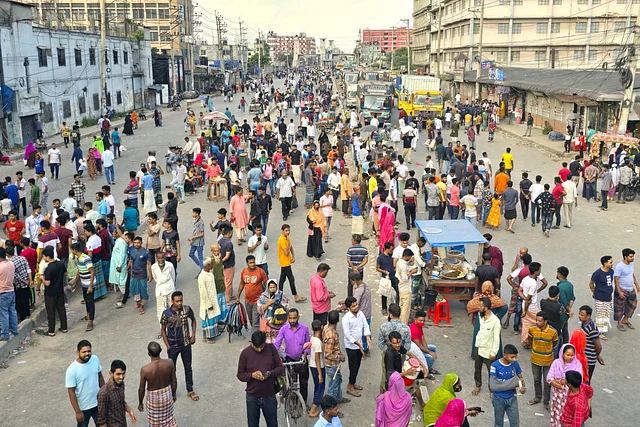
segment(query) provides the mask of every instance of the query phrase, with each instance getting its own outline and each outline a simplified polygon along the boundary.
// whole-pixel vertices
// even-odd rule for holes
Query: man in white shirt
[[[565,195],[562,200],[563,212],[563,217],[565,218],[566,224],[563,226],[566,228],[571,228],[571,226],[574,204],[576,208],[578,204],[578,194],[576,184],[574,181],[569,179],[561,184],[566,194]]]
[[[59,169],[61,162],[61,153],[59,149],[57,149],[56,143],[53,143],[51,147],[48,151],[48,162],[52,176],[52,178],[58,179],[59,173]]]
[[[491,310],[491,300],[488,298],[481,298],[481,306],[478,314],[480,327],[475,339],[474,358],[474,373],[475,387],[472,391],[472,395],[477,395],[481,391],[482,383],[482,366],[485,365],[490,372],[491,365],[495,359],[500,349],[500,336],[502,327],[499,319]]]
[[[450,110],[445,113],[445,120],[446,126],[447,128],[451,128],[451,123],[453,116],[452,112]]]
[[[492,174],[493,176],[492,165],[491,161],[488,157],[487,153],[483,151],[482,156],[483,157],[478,160],[482,160],[484,165],[485,165],[487,172],[488,179],[491,180]]]
[[[355,297],[351,296],[346,298],[345,305],[348,311],[343,317],[342,322],[344,337],[344,343],[347,355],[349,368],[349,380],[347,392],[356,397],[360,396],[358,390],[362,390],[362,387],[356,384],[356,381],[364,351],[362,337],[366,337],[368,348],[371,348],[371,331],[364,315],[359,309],[358,303]]]
[[[308,135],[307,130],[309,123],[309,119],[305,116],[303,116],[300,121],[300,123],[302,130],[302,134],[305,139]]]
[[[393,143],[396,150],[397,151],[399,143],[400,143],[401,139],[401,133],[397,126],[394,126],[394,129],[391,131],[390,136],[391,142]]]
[[[333,214],[334,198],[332,194],[332,189],[327,189],[324,194],[319,201],[320,205],[320,209],[321,209],[326,219],[327,223],[327,230],[325,236],[325,242],[328,242],[331,223]]]
[[[455,96],[455,103],[457,106],[460,102],[461,100],[461,96],[458,92]]]
[[[371,126],[375,126],[377,129],[379,126],[379,122],[377,118],[376,117],[372,117],[370,124]]]
[[[185,195],[184,186],[185,178],[187,170],[182,161],[179,157],[177,160],[177,165],[174,171],[172,171],[173,179],[170,184],[173,189],[175,194],[180,193],[180,202],[181,204],[185,203]]]
[[[77,202],[74,197],[74,193],[73,190],[69,190],[68,197],[63,200],[61,206],[64,211],[70,214],[70,216],[73,216],[74,210],[78,207]]]
[[[532,184],[530,188],[531,212],[532,227],[537,223],[540,224],[540,215],[541,209],[535,202],[538,196],[544,191],[544,187],[541,182],[543,178],[539,175],[537,175],[535,184]]]
[[[366,159],[368,155],[368,151],[364,145],[361,145],[357,152],[357,160],[359,165],[362,166],[366,161]]]
[[[269,272],[268,268],[266,251],[269,249],[269,244],[266,236],[262,234],[263,229],[261,223],[256,223],[253,227],[254,235],[249,238],[247,244],[248,253],[255,257],[256,266],[262,269],[265,273],[268,278],[269,276]]]
[[[115,184],[114,160],[114,153],[110,150],[104,150],[102,157],[102,164],[104,168],[105,174],[108,185]]]
[[[27,195],[26,189],[27,181],[23,177],[22,171],[16,172],[16,184],[18,187],[19,202],[17,208],[16,206],[17,219],[20,219],[19,211],[20,205],[22,205],[23,211],[23,216],[25,217],[27,216],[26,205],[26,193]]]
[[[437,132],[442,130],[442,120],[438,117],[437,116],[434,120],[434,124],[437,134]]]
[[[287,140],[289,144],[293,144],[295,139],[296,127],[293,119],[290,119],[290,123],[287,126],[286,134],[287,136]]]
[[[331,174],[328,175],[327,180],[327,186],[331,189],[333,196],[334,201],[332,206],[334,210],[337,210],[336,203],[340,196],[340,186],[341,176],[338,171],[336,166],[333,166]]]
[[[171,306],[171,295],[175,290],[175,279],[176,281],[175,270],[173,264],[165,261],[165,253],[159,250],[156,254],[156,262],[152,265],[151,270],[152,277],[156,284],[155,289],[157,304],[157,310],[158,322],[161,319],[163,311]]]
[[[278,180],[276,184],[276,198],[280,200],[281,202],[283,218],[283,221],[286,221],[291,212],[292,197],[295,193],[295,184],[293,180],[288,176],[286,170],[281,171],[281,176]]]
[[[40,224],[43,219],[40,206],[34,205],[32,214],[25,218],[25,229],[26,227],[25,236],[31,241],[31,246],[35,248],[37,246],[40,229]]]
[[[528,337],[528,332],[530,327],[536,324],[536,315],[539,311],[538,298],[538,292],[544,289],[544,285],[539,288],[538,285],[538,277],[540,276],[541,268],[540,263],[533,262],[527,266],[530,274],[522,279],[520,283],[519,295],[523,302],[522,314],[523,313],[522,321],[521,342],[526,344]]]
[[[115,199],[112,193],[111,194],[111,190],[110,186],[106,185],[102,187],[102,192],[104,196],[104,200],[107,205],[108,211],[108,213],[116,214],[116,206]]]

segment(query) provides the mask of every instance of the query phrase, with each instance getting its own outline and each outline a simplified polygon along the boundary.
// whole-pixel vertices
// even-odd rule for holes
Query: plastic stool
[[[450,309],[449,304],[447,300],[441,301],[435,301],[435,307],[429,307],[428,312],[428,318],[434,321],[435,326],[439,326],[438,325],[440,321],[447,321],[448,326],[451,324],[450,319]]]

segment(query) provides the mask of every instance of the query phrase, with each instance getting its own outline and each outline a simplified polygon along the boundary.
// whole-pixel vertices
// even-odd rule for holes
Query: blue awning
[[[447,247],[461,245],[471,244],[488,243],[481,233],[468,221],[464,220],[416,220],[415,222],[421,234],[426,240],[430,247]]]

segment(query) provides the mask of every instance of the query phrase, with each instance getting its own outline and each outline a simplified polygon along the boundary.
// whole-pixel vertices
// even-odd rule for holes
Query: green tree
[[[389,66],[391,63],[391,58],[393,54],[393,69],[397,69],[403,66],[406,68],[408,61],[408,52],[406,47],[402,47],[386,55]]]
[[[256,52],[248,58],[247,63],[248,68],[252,69],[258,65],[260,57],[260,64],[263,67],[271,64],[270,49],[265,41],[255,40],[256,45],[255,48]],[[260,46],[262,46],[261,52],[259,57],[258,49],[259,51]]]

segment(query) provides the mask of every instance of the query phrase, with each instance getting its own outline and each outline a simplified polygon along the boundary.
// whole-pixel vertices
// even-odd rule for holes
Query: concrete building
[[[42,121],[44,137],[58,133],[64,120],[71,126],[77,119],[81,124],[84,118],[98,118],[104,111],[104,103],[119,112],[125,112],[133,109],[152,108],[155,103],[156,91],[149,89],[152,84],[152,67],[149,31],[145,30],[145,40],[137,41],[131,38],[108,37],[106,46],[107,66],[107,96],[105,100],[100,99],[101,87],[101,54],[100,35],[91,33],[53,29],[32,25],[32,6],[12,1],[0,0],[0,41],[4,84],[13,92],[10,97],[4,96],[4,117],[0,119],[0,128],[6,129],[5,145],[20,146],[35,138],[34,119],[38,118]],[[12,103],[11,108],[7,108],[9,99]]]
[[[296,54],[301,55],[316,54],[316,43],[315,38],[308,36],[304,32],[291,36],[282,36],[270,31],[267,35],[266,43],[270,48],[270,53],[272,58],[276,58],[280,55],[292,55]]]
[[[411,50],[413,67],[414,65],[417,71],[422,72],[429,68],[431,43],[431,36],[432,6],[432,0],[414,0],[413,17],[413,42]]]
[[[602,1],[598,0],[497,0],[489,3],[485,1],[482,61],[492,61],[495,67],[507,66],[531,68],[568,68],[581,69],[602,68],[603,64],[612,65],[623,51],[622,47],[631,42],[631,30],[640,6],[637,0]],[[429,6],[427,0],[414,0],[414,12],[415,26],[420,28],[420,36],[415,38],[414,57],[416,63],[424,64],[427,72],[438,73],[434,67],[440,57],[442,73],[460,72],[477,68],[479,62],[477,57],[480,29],[481,0],[451,0],[433,1]],[[422,52],[430,50],[430,61],[425,61]],[[430,33],[430,38],[423,34],[426,27]],[[426,16],[430,16],[430,25],[426,23]]]
[[[178,90],[182,91],[191,87],[191,68],[193,52],[194,8],[192,0],[145,0],[145,2],[113,1],[106,1],[106,22],[109,35],[127,36],[123,33],[129,24],[141,25],[149,28],[151,47],[157,49],[159,54],[170,57],[173,49],[175,61],[181,72],[176,71]],[[100,3],[87,0],[66,0],[62,3],[55,0],[24,0],[36,7],[36,24],[51,28],[87,32],[98,32],[100,28]]]
[[[381,52],[387,53],[388,52],[394,51],[402,47],[406,47],[408,42],[412,46],[413,30],[414,29],[403,27],[398,28],[380,29],[365,29],[361,30],[361,44],[377,44],[379,47]]]

